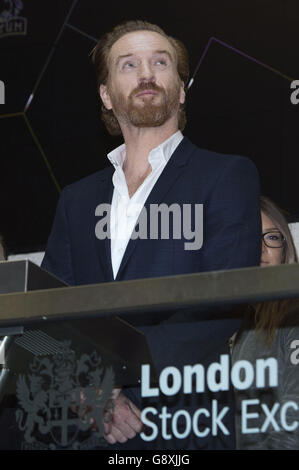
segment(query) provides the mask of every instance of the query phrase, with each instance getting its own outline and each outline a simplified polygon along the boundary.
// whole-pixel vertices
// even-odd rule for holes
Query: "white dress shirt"
[[[138,219],[140,213],[150,193],[174,151],[183,138],[182,132],[178,131],[172,136],[150,152],[148,156],[148,161],[151,166],[152,170],[130,199],[128,188],[122,167],[126,156],[126,150],[125,143],[108,154],[108,158],[115,168],[112,180],[114,187],[111,209],[111,218],[110,222],[111,238],[111,256],[114,279],[115,279],[128,243]]]

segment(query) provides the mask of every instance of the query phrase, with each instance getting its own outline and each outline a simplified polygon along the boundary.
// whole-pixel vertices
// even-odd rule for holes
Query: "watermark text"
[[[130,238],[134,239],[169,240],[167,239],[185,240],[184,247],[185,250],[199,250],[203,244],[203,204],[181,204],[174,203],[169,206],[164,203],[159,204],[151,204],[148,208],[136,204],[135,210],[138,215],[137,223],[133,227]],[[112,237],[111,224],[111,204],[99,204],[95,211],[95,215],[102,218],[96,223],[95,230],[96,237],[101,240]],[[113,236],[117,239],[122,239],[126,236],[122,229],[118,230],[116,229]],[[117,215],[122,218],[122,213]]]
[[[1,79],[0,81],[0,104],[5,104],[5,85],[3,81]]]
[[[299,103],[299,80],[295,80],[291,82],[290,88],[295,91],[291,92],[290,100],[293,105],[298,105]]]

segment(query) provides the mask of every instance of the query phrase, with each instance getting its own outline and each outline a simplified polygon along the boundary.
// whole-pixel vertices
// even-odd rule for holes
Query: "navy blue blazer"
[[[247,158],[220,154],[200,149],[184,138],[175,151],[155,185],[144,206],[149,209],[150,204],[203,204],[203,244],[200,250],[184,250],[185,239],[130,239],[119,269],[116,280],[123,280],[245,267],[258,265],[260,260],[261,233],[259,197],[259,178],[254,164]],[[109,239],[99,240],[95,234],[95,227],[100,218],[95,215],[96,206],[104,203],[111,204],[113,191],[112,176],[115,169],[111,166],[64,188],[60,198],[42,267],[71,285],[99,283],[113,280]]]
[[[203,204],[203,246],[198,250],[184,250],[186,239],[130,239],[115,280],[124,280],[254,266],[260,263],[261,236],[259,190],[259,178],[254,164],[248,158],[220,154],[200,149],[184,138],[171,157],[145,203],[147,209],[153,204]],[[109,167],[65,188],[60,199],[42,267],[72,285],[96,283],[113,281],[109,239],[99,240],[94,233],[99,218],[95,214],[98,204],[111,204],[113,191],[112,176],[115,168]],[[171,319],[161,320],[158,325],[141,327],[147,338],[157,373],[165,367],[173,365],[181,369],[184,365],[198,363],[207,364],[219,360],[219,354],[229,353],[228,339],[238,328],[240,321],[235,319],[207,319],[199,321],[180,319],[174,314]],[[229,393],[220,397],[224,405],[229,405],[230,411],[223,422],[231,432],[228,436],[206,436],[203,440],[193,435],[183,440],[177,438],[167,442],[160,438],[148,444],[152,448],[163,449],[234,448],[234,431],[233,396]],[[199,407],[211,408],[210,394],[193,394],[188,397],[181,395],[171,405],[172,410],[183,408],[192,412]],[[143,407],[139,389],[128,389],[126,394],[139,408]],[[127,444],[128,448],[146,448],[146,443],[138,436]],[[160,396],[154,405],[158,409],[165,405],[164,398]],[[206,427],[205,416],[202,425]]]

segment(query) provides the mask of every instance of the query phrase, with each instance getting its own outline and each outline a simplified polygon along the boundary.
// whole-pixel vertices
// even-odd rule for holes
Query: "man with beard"
[[[102,112],[104,121],[111,135],[122,133],[125,143],[107,155],[113,165],[64,189],[58,207],[43,263],[43,267],[71,285],[85,284],[171,275],[258,265],[260,257],[260,233],[259,184],[257,170],[247,158],[221,155],[195,147],[182,133],[185,123],[184,101],[189,72],[187,52],[181,42],[169,36],[159,27],[143,21],[131,21],[117,26],[100,40],[93,52],[99,91],[103,103]],[[228,352],[228,338],[239,327],[239,320],[210,320],[200,321],[194,312],[173,312],[156,324],[142,324],[143,317],[126,316],[128,320],[145,333],[158,375],[164,367],[174,365],[180,369],[185,365],[217,360],[222,353]],[[140,396],[140,390],[130,388],[116,395],[113,422],[106,425],[106,439],[110,444],[125,443],[123,448],[191,449],[202,448],[232,448],[234,444],[232,428],[233,416],[228,413],[223,422],[228,431],[216,436],[199,431],[208,427],[204,416],[197,423],[198,434],[184,435],[185,422],[178,422],[178,434],[175,439],[169,427],[153,441],[148,442],[138,434],[141,430],[140,411],[143,405]],[[131,236],[136,226],[142,208],[148,209],[154,204],[189,205],[203,204],[203,246],[199,249],[185,249],[186,232],[178,239],[170,229],[170,238],[135,238]],[[182,408],[190,411],[190,415],[198,408],[211,409],[211,400],[207,395],[185,396],[177,393],[170,404],[165,402],[166,397],[156,397],[154,404],[158,415],[166,403],[171,413]],[[102,207],[111,207],[109,214],[110,231],[108,237],[98,227],[98,217],[103,215]],[[231,397],[224,398],[226,405]]]

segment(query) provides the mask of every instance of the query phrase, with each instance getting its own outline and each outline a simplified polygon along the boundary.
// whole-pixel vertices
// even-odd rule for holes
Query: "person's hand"
[[[123,443],[130,439],[134,438],[142,430],[143,426],[141,419],[141,412],[125,395],[121,393],[121,389],[114,389],[112,399],[113,397],[114,407],[111,422],[104,422],[104,437],[109,444]]]

